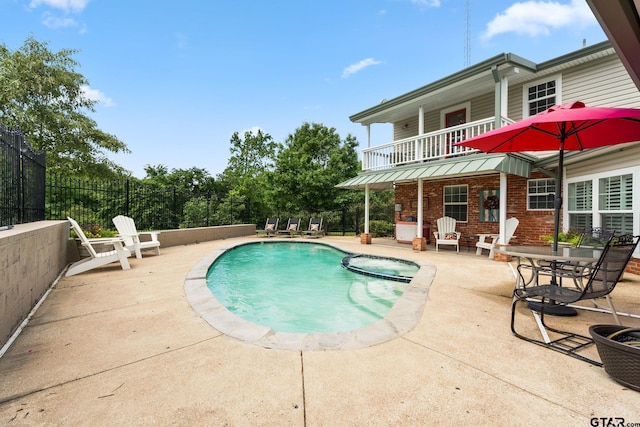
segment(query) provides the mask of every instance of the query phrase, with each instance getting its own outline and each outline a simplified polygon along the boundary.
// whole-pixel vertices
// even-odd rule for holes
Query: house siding
[[[494,115],[494,93],[489,93],[470,100],[470,121],[480,120]],[[418,115],[409,118],[397,121],[393,123],[393,140],[395,141],[411,137],[418,135]],[[442,109],[426,111],[424,113],[424,132],[430,132],[441,130],[441,111],[453,107],[453,104]]]
[[[616,56],[611,56],[590,63],[586,63],[563,74],[562,81],[562,92],[563,103],[580,100],[588,106],[599,106],[636,108],[640,107],[640,98],[638,90],[622,64]]]

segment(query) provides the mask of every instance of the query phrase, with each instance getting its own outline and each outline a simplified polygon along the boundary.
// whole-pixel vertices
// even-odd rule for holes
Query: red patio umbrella
[[[554,251],[558,251],[558,241],[560,218],[560,209],[562,205],[562,174],[565,150],[581,150],[601,147],[640,140],[640,109],[625,108],[587,107],[580,101],[554,106],[531,117],[455,144],[459,146],[479,149],[488,153],[501,152],[550,151],[558,150],[558,176],[556,184],[556,196],[554,200]]]

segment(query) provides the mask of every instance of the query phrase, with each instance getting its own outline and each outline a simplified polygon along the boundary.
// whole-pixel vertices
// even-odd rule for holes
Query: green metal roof
[[[369,171],[358,174],[357,176],[339,184],[335,187],[350,189],[364,189],[367,183],[371,190],[383,190],[392,189],[394,183],[415,181],[419,178],[426,180],[432,180],[445,177],[466,176],[470,177],[488,173],[503,172],[529,178],[533,159],[526,157],[509,154],[485,154],[481,153],[457,158],[415,164],[376,171]]]

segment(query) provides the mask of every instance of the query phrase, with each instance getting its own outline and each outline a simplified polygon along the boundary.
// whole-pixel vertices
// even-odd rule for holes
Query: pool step
[[[357,282],[352,284],[349,290],[349,298],[351,302],[357,305],[360,310],[369,312],[378,317],[384,317],[379,313],[385,313],[393,304],[397,298],[394,296],[389,294],[390,291],[384,289],[382,285],[374,281],[368,284]],[[393,297],[392,300],[388,298]]]

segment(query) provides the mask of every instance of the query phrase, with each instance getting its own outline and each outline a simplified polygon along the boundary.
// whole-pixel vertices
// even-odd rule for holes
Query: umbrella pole
[[[561,130],[557,176],[556,183],[556,196],[554,199],[554,230],[553,251],[558,252],[558,244],[560,229],[560,213],[562,205],[563,181],[564,146],[566,136],[565,133],[565,122],[563,122],[561,126]]]

